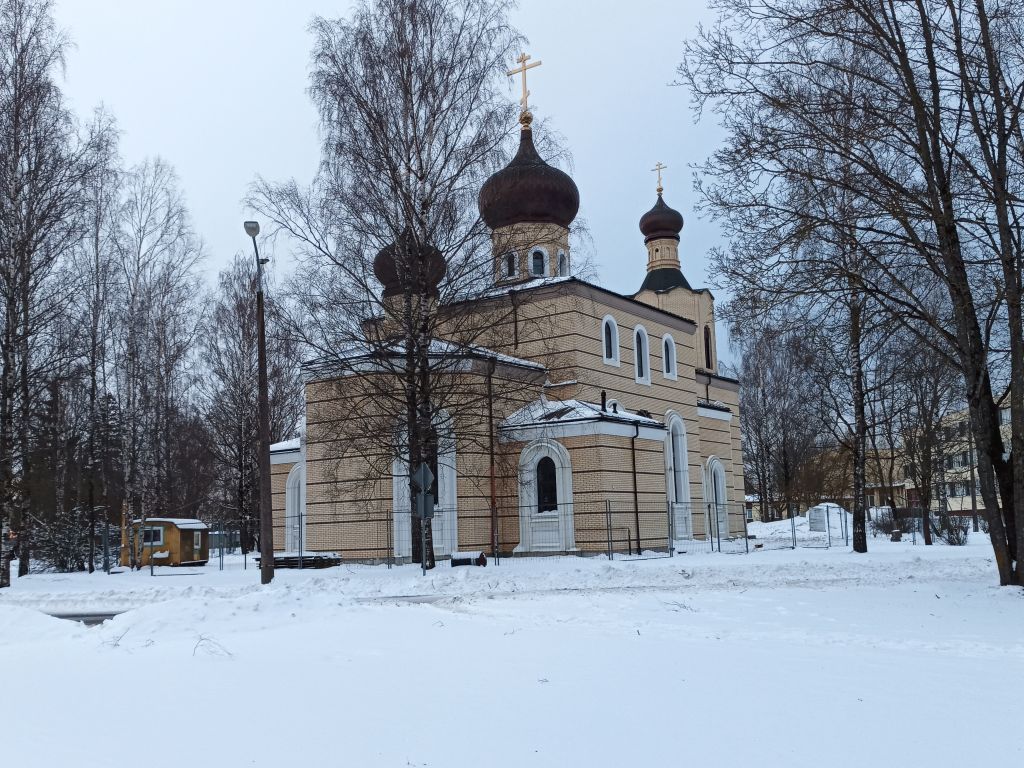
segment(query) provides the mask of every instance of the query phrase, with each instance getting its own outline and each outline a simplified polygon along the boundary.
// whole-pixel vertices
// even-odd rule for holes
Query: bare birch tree
[[[1024,450],[1004,451],[997,410],[1005,387],[1014,413],[1014,392],[1024,394],[1020,358],[1020,243],[1011,222],[1018,221],[1019,198],[1014,190],[1020,163],[1019,119],[1024,77],[1020,66],[1022,9],[1018,4],[980,0],[919,0],[896,4],[870,0],[791,0],[754,4],[736,0],[720,0],[718,22],[690,43],[681,72],[699,107],[713,107],[725,120],[730,144],[707,164],[709,203],[735,225],[733,233],[745,243],[766,236],[783,245],[749,263],[750,270],[777,276],[791,270],[793,257],[808,234],[843,230],[859,258],[846,266],[850,285],[940,354],[948,354],[960,372],[978,451],[980,484],[1001,584],[1020,583],[1024,574],[1019,554],[1023,498],[1017,490]],[[791,195],[794,185],[851,201],[855,208],[822,211],[812,198]],[[948,296],[947,310],[936,316],[930,290],[936,280]],[[1024,440],[1024,425],[1012,419],[1014,441]]]
[[[249,551],[254,545],[258,518],[258,480],[256,300],[252,285],[254,278],[251,260],[237,255],[220,274],[216,291],[211,293],[202,347],[206,370],[202,386],[204,414],[211,433],[211,445],[218,469],[217,492],[223,518],[238,520],[243,551]],[[271,292],[266,306],[268,333],[268,376],[272,442],[292,438],[302,415],[303,404],[297,345],[295,335],[283,331],[281,315]]]
[[[516,113],[507,95],[505,73],[522,41],[506,20],[511,4],[502,0],[379,0],[358,5],[350,21],[316,19],[311,94],[320,114],[324,138],[321,173],[308,191],[294,184],[257,183],[250,201],[299,247],[304,261],[294,292],[303,305],[302,335],[323,374],[345,378],[346,396],[359,416],[342,424],[348,445],[372,445],[380,471],[397,459],[410,468],[437,461],[441,414],[452,409],[478,414],[481,443],[487,440],[486,400],[494,394],[467,381],[467,366],[487,365],[476,346],[509,310],[477,308],[464,314],[459,303],[484,296],[493,280],[492,248],[502,251],[478,216],[477,197],[484,180],[508,157]],[[413,516],[413,559],[434,566],[430,527],[426,522],[426,550],[421,554],[419,522]]]

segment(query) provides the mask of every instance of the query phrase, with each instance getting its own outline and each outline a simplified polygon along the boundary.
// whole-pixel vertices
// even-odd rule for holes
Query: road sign
[[[434,517],[434,498],[432,494],[420,492],[416,496],[416,516],[422,519],[430,519]]]
[[[434,475],[427,463],[420,463],[411,478],[414,485],[422,491],[426,491],[430,489],[434,480]]]

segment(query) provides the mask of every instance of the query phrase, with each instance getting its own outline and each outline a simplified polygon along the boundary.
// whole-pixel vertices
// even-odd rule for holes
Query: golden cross
[[[526,73],[528,69],[534,68],[540,66],[542,62],[538,61],[529,64],[525,63],[532,58],[524,52],[515,60],[521,66],[508,71],[507,74],[510,78],[518,74],[522,74],[522,86],[521,109],[523,113],[528,112],[528,98],[530,94],[527,87]]]
[[[663,192],[662,181],[662,170],[666,170],[668,168],[664,164],[658,161],[652,171],[657,173],[658,179],[657,193],[660,194]]]

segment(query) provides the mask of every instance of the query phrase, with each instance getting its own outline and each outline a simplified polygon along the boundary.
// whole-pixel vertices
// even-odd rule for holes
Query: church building
[[[473,407],[448,404],[440,413],[432,530],[434,555],[441,560],[456,552],[477,551],[503,556],[562,553],[638,552],[684,548],[693,540],[744,535],[743,486],[738,381],[719,374],[713,296],[707,289],[691,287],[682,270],[679,247],[684,217],[665,202],[659,167],[656,201],[638,220],[636,291],[618,292],[575,277],[568,233],[579,208],[579,191],[569,175],[543,161],[535,147],[530,113],[523,105],[519,149],[512,162],[488,179],[479,192],[479,213],[493,234],[492,287],[467,305],[438,308],[460,323],[471,317],[490,317],[487,334],[466,351],[460,374],[481,397]],[[300,438],[271,447],[275,550],[337,552],[345,560],[406,562],[413,554],[409,466],[400,455],[369,463],[336,430],[348,408],[346,375],[312,364],[305,369],[306,421]],[[395,268],[384,249],[374,265],[386,295]]]

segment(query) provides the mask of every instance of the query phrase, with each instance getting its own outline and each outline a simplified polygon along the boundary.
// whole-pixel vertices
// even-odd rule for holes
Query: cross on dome
[[[657,188],[657,192],[659,195],[663,193],[662,178],[662,171],[668,168],[660,161],[658,161],[652,171],[657,173],[658,181]]]
[[[531,60],[531,56],[523,52],[515,61],[521,66],[512,69],[507,72],[508,77],[513,77],[520,73],[522,77],[521,115],[521,121],[525,127],[531,121],[524,119],[529,115],[528,100],[530,93],[527,87],[527,70],[540,66],[543,62],[539,61],[527,64]]]

